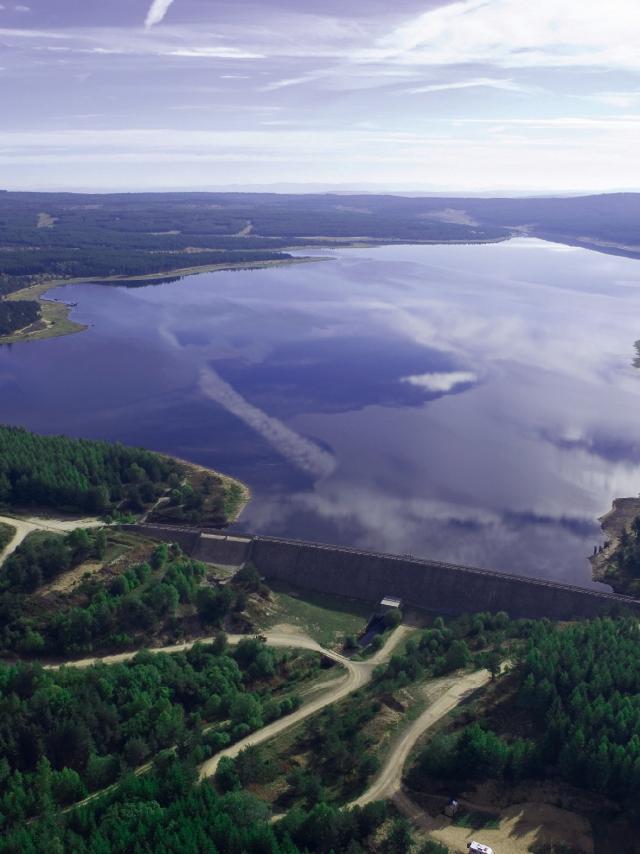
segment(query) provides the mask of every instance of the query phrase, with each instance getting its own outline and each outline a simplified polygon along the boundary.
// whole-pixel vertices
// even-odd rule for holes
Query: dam
[[[236,566],[251,562],[267,580],[279,580],[310,591],[373,602],[387,595],[398,596],[406,605],[417,609],[451,615],[484,611],[504,611],[514,618],[547,618],[557,620],[593,617],[630,611],[640,614],[640,601],[622,595],[572,586],[554,582],[405,555],[384,554],[297,540],[264,536],[232,535],[216,531],[147,524],[122,526],[150,538],[168,542],[177,542],[189,556],[210,564]]]

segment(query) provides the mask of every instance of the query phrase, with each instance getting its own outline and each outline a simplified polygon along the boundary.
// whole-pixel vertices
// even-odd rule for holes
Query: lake
[[[325,262],[258,270],[200,274],[177,282],[136,287],[91,284],[58,288],[47,295],[76,304],[71,317],[90,326],[88,332],[70,337],[0,348],[0,418],[38,431],[117,440],[165,452],[233,474],[251,485],[254,497],[237,527],[246,530],[435,558],[590,586],[588,555],[602,538],[596,521],[616,496],[636,495],[640,489],[640,374],[631,365],[640,331],[640,262],[523,238],[499,244],[467,246],[400,246],[318,252]]]

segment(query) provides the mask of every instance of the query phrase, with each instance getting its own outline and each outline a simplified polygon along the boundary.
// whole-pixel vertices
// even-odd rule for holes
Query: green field
[[[360,601],[300,590],[283,583],[274,582],[270,585],[274,593],[275,609],[263,621],[263,628],[267,629],[278,624],[289,624],[294,625],[325,646],[334,646],[342,642],[346,635],[357,635],[364,629],[375,605]]]

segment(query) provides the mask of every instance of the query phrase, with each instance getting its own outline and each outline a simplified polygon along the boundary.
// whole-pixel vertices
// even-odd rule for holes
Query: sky
[[[471,193],[558,193],[640,189],[640,0],[341,0],[131,0],[0,0],[0,188],[91,190],[339,189]]]

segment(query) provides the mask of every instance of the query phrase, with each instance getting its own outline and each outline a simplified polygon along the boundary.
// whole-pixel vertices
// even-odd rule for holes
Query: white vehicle
[[[469,852],[473,852],[473,854],[494,854],[492,847],[487,846],[475,841],[473,841],[467,844],[467,848],[469,849]]]

